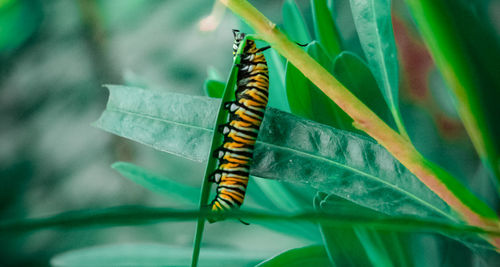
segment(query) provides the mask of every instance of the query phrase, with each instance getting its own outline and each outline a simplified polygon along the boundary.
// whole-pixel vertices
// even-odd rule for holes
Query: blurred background
[[[0,0],[0,182],[3,186],[0,195],[0,220],[47,216],[68,210],[100,208],[122,205],[135,205],[187,207],[150,192],[123,178],[109,167],[114,161],[129,161],[169,177],[173,176],[193,186],[200,186],[204,166],[166,154],[112,135],[90,126],[105,108],[108,93],[102,84],[126,84],[157,90],[165,90],[203,96],[203,84],[208,71],[219,74],[224,81],[232,65],[232,30],[241,24],[229,11],[218,15],[221,20],[216,30],[206,31],[207,25],[200,25],[200,21],[212,12],[213,1],[199,0],[180,1],[176,0],[74,0]],[[403,4],[395,0],[394,26],[400,61],[402,110],[406,120],[417,121],[418,128],[408,129],[417,147],[425,155],[451,171],[494,208],[498,203],[486,172],[481,166],[455,111],[442,79],[420,39]],[[0,237],[0,266],[45,266],[53,255],[73,249],[102,244],[125,242],[159,242],[191,246],[195,228],[194,223],[170,223],[145,226],[43,231],[20,235]],[[283,250],[304,245],[311,241],[284,236],[257,226],[248,231],[231,231],[248,242],[239,246],[246,248],[254,241],[259,249],[272,255]],[[347,1],[335,1],[337,10],[336,21],[348,49],[362,56]],[[497,37],[500,30],[500,1],[490,0],[469,4],[489,25]],[[208,226],[204,240],[220,246],[235,246],[230,236],[219,234],[231,227],[239,228],[244,226],[222,223]],[[261,0],[251,2],[274,22],[280,23],[282,2]],[[306,20],[310,21],[310,1],[296,0]],[[266,242],[259,241],[255,232],[266,233]]]

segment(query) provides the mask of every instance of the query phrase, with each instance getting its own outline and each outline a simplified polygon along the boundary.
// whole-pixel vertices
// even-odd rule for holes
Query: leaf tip
[[[113,163],[109,166],[113,169],[114,169],[118,171],[127,165],[129,164],[126,162],[118,161]]]

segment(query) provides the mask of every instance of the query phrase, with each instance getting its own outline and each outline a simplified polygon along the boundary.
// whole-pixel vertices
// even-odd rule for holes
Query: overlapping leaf
[[[303,44],[308,43],[312,40],[306,24],[302,15],[297,5],[294,0],[286,0],[283,5],[283,15],[284,27],[286,32],[292,40]]]
[[[382,147],[366,138],[294,116],[288,113],[269,108],[266,112],[255,150],[254,161],[251,172],[253,176],[308,184],[315,189],[342,197],[361,205],[389,215],[413,215],[425,218],[445,218],[453,221],[457,219],[447,205],[398,162]],[[213,125],[219,100],[210,98],[141,90],[137,88],[109,86],[111,93],[107,109],[95,124],[102,129],[151,146],[159,150],[180,155],[189,159],[201,161],[206,160]]]
[[[154,173],[145,169],[130,163],[122,162],[117,162],[112,165],[112,168],[116,170],[125,177],[138,184],[152,191],[172,197],[179,201],[192,205],[197,204],[199,196],[199,192],[198,188],[191,187],[184,184],[181,184],[173,180]]]

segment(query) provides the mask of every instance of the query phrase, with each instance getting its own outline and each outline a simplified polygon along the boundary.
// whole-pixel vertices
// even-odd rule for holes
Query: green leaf
[[[268,109],[264,119],[254,153],[254,160],[251,170],[251,174],[259,177],[283,180],[289,182],[307,183],[311,187],[323,192],[336,195],[363,206],[391,215],[413,215],[425,218],[432,217],[446,218],[455,221],[457,218],[447,205],[396,160],[383,148],[369,139],[358,135],[298,118],[290,114]]]
[[[283,7],[283,17],[284,29],[287,34],[290,38],[292,40],[301,44],[309,43],[312,39],[308,30],[307,26],[301,13],[299,9],[294,0],[285,0]]]
[[[4,57],[8,55],[27,41],[29,37],[33,35],[38,29],[43,18],[42,10],[44,10],[38,1],[8,1],[4,3],[0,3],[0,57]]]
[[[334,194],[360,205],[391,215],[411,215],[426,218],[443,218],[453,221],[458,219],[447,205],[388,153],[384,148],[367,138],[310,121],[268,107],[266,111],[254,152],[254,160],[251,170],[253,176],[307,184],[311,187],[329,194]],[[95,124],[103,129],[146,144],[160,150],[184,156],[191,159],[203,161],[207,159],[216,112],[214,106],[219,106],[220,100],[204,97],[184,96],[176,94],[142,90],[135,88],[110,86],[111,93],[107,109]],[[174,127],[175,135],[164,134]]]
[[[331,58],[335,58],[341,51],[341,44],[340,39],[337,28],[334,22],[331,14],[328,8],[326,0],[311,0],[311,6],[313,18],[315,34],[316,38],[322,45],[325,49],[328,54]]]
[[[308,80],[312,102],[313,120],[328,125],[341,129],[356,132],[360,132],[354,128],[352,124],[353,120],[334,102],[319,89]],[[306,47],[307,53],[317,61],[325,68],[330,71],[333,70],[333,63],[330,57],[325,52],[322,46],[319,43],[313,42]]]
[[[199,189],[182,184],[163,176],[155,174],[147,170],[133,164],[124,162],[116,162],[111,167],[116,170],[125,177],[138,184],[152,191],[172,197],[187,204],[197,204],[199,195]]]
[[[294,214],[304,212],[305,208],[297,199],[296,196],[288,192],[283,183],[279,181],[267,179],[259,179],[251,176],[249,182],[246,192],[245,204],[239,209],[242,211],[253,211],[257,210],[261,211],[272,212],[281,211],[279,212]],[[269,220],[260,222],[261,225],[277,232],[302,239],[306,238],[311,241],[315,242],[319,242],[321,238],[314,223],[309,222],[289,221],[275,221]]]
[[[361,44],[370,67],[390,109],[399,131],[402,135],[407,136],[399,109],[398,92],[398,82],[399,84],[397,54],[391,18],[391,0],[350,0],[352,12],[356,28]]]
[[[286,190],[283,186],[283,184],[278,181],[274,180],[270,180],[256,179],[256,183],[259,188],[259,194],[264,194],[267,198],[267,200],[275,206],[279,208],[279,210],[291,212],[298,212],[305,208],[299,204],[295,197]]]
[[[311,82],[296,68],[288,62],[286,72],[286,88],[288,99],[292,112],[302,117],[310,119],[334,127],[353,131],[357,131],[352,125],[352,119],[328,97]],[[333,64],[331,60],[318,43],[314,41],[307,46],[306,51],[327,70],[333,69]]]
[[[331,259],[339,266],[392,266],[392,262],[399,266],[408,266],[410,264],[402,248],[403,244],[400,242],[396,233],[384,231],[385,232],[378,231],[372,228],[353,225],[352,229],[341,230],[337,228],[326,226],[320,223],[320,229],[321,229],[326,247]],[[323,193],[318,193],[314,200],[316,209],[322,212],[340,214],[363,214],[367,217],[377,218],[384,215],[355,204],[351,202],[333,195],[327,195]]]
[[[223,79],[220,74],[214,66],[209,66],[207,69],[207,80],[214,80],[219,81]]]
[[[368,257],[363,246],[355,232],[355,228],[345,229],[340,229],[336,227],[329,226],[319,223],[320,230],[322,235],[324,244],[330,260],[336,266],[369,266],[373,264]],[[317,211],[321,211],[321,202],[325,200],[329,195],[319,192],[314,199],[314,205]],[[343,205],[339,205],[335,208],[343,208]],[[343,200],[343,201],[347,202],[349,201]]]
[[[110,96],[106,109],[98,121],[94,125],[116,134],[133,140],[161,151],[167,152],[200,162],[206,160],[210,144],[215,117],[220,100],[211,98],[171,93],[160,95],[151,91],[132,87],[115,86],[109,85]]]
[[[312,119],[314,116],[312,112],[312,103],[310,90],[309,86],[310,82],[298,69],[289,62],[287,62],[286,67],[286,91],[289,105],[292,113],[301,117],[305,118]]]
[[[268,62],[269,74],[269,97],[268,106],[279,109],[286,112],[290,112],[290,108],[288,102],[285,87],[285,66],[283,62],[282,58],[274,49],[270,49],[264,53],[266,58]]]
[[[369,68],[360,57],[353,53],[346,51],[344,51],[335,58],[333,70],[333,75],[357,97],[381,118],[390,125],[394,124],[391,113],[375,80]]]
[[[314,245],[310,246],[288,250],[280,254],[257,265],[257,266],[261,267],[284,266],[294,266],[298,267],[309,266],[331,266],[327,255],[325,249],[322,245]]]
[[[469,246],[480,252],[481,256],[498,257],[493,247],[473,235],[477,233],[500,236],[500,232],[496,229],[490,230],[473,227],[468,225],[405,217],[397,217],[393,218],[385,216],[381,217],[349,210],[338,210],[336,206],[327,213],[305,213],[293,215],[280,214],[276,212],[268,213],[242,212],[228,212],[228,218],[241,218],[252,223],[275,223],[284,222],[283,227],[287,227],[289,222],[319,222],[329,227],[337,227],[345,229],[349,229],[355,226],[361,226],[393,231],[438,231],[453,236],[457,236]],[[182,211],[165,208],[157,208],[137,206],[124,206],[93,210],[81,210],[65,212],[49,217],[12,220],[0,222],[0,235],[17,235],[24,232],[57,227],[63,229],[69,229],[110,226],[140,225],[171,221],[192,221],[201,216],[207,216],[206,212],[202,213],[198,210],[192,211]]]
[[[355,227],[355,231],[357,235],[364,247],[368,255],[372,262],[373,266],[394,266],[381,236],[378,232],[373,229],[369,228],[359,227]]]
[[[134,243],[130,244],[116,244],[79,249],[63,253],[55,256],[51,261],[51,265],[55,267],[60,267],[69,266],[73,267],[102,266],[111,266],[115,267],[124,266],[185,266],[190,264],[191,249],[187,247],[182,247],[164,244],[148,243]],[[230,249],[232,248],[219,248],[214,247],[203,249],[200,254],[200,266],[231,265],[253,265],[257,263],[268,256],[268,253],[261,251]]]
[[[222,98],[225,86],[225,83],[223,82],[218,81],[214,80],[206,80],[204,83],[204,90],[206,95],[213,98]]]

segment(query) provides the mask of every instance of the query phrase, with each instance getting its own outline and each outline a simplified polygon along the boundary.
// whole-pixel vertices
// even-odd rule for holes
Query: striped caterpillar
[[[238,49],[244,40],[246,41],[241,57],[237,78],[237,89],[235,93],[235,101],[225,103],[224,108],[229,110],[230,116],[229,123],[221,125],[217,128],[224,136],[224,143],[214,151],[214,156],[220,160],[218,168],[211,176],[209,181],[217,183],[217,193],[210,205],[212,215],[207,218],[209,222],[224,220],[224,212],[238,208],[243,204],[249,177],[249,170],[252,159],[253,151],[268,99],[269,80],[267,62],[262,52],[267,50],[270,46],[258,49],[253,40],[245,39],[245,34],[233,29],[234,41],[232,54],[236,57]]]

